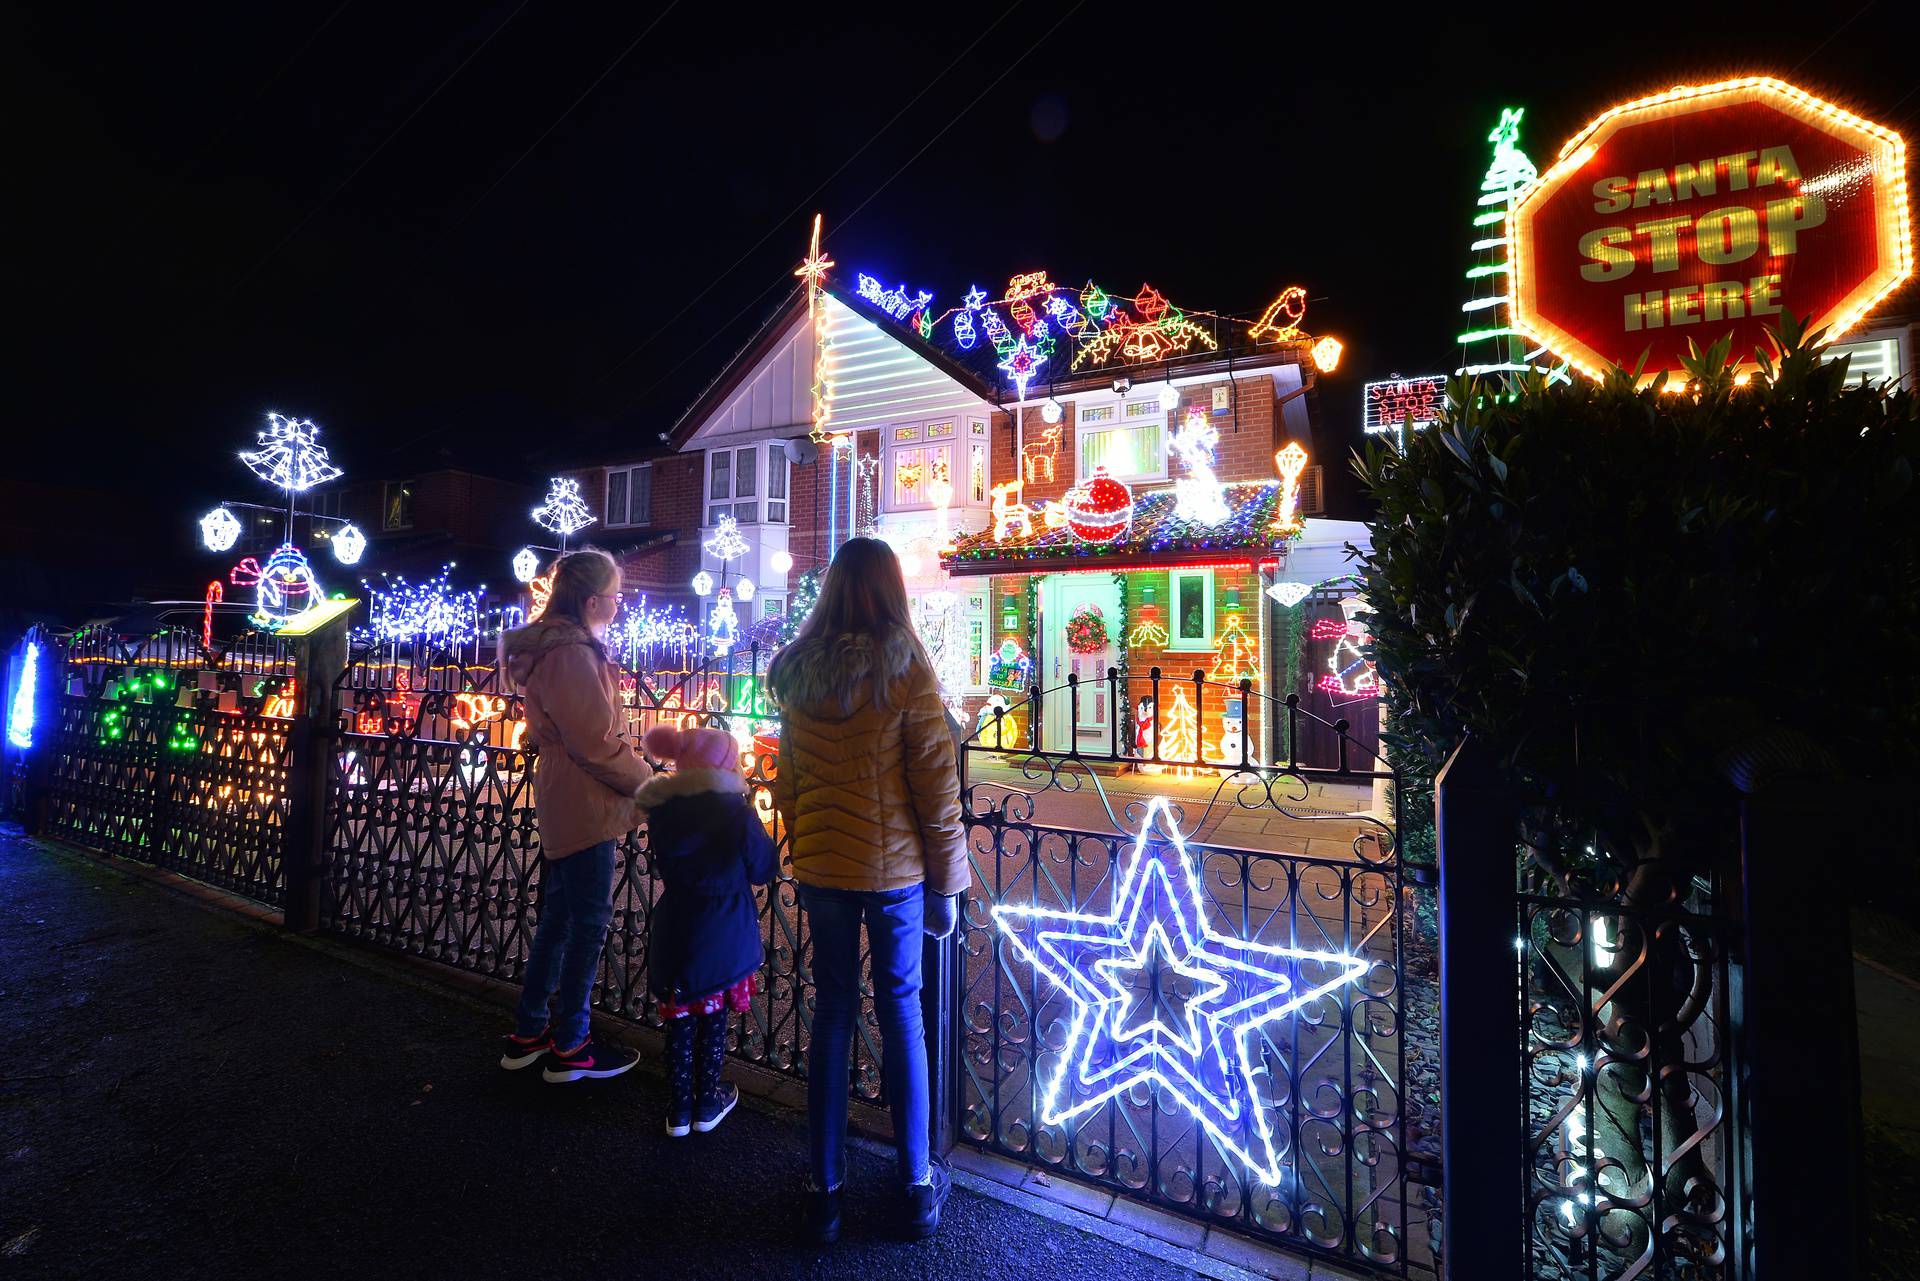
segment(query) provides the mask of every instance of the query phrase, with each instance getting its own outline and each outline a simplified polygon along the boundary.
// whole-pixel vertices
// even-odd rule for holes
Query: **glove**
[[[961,896],[940,894],[928,888],[924,890],[924,932],[933,938],[944,939],[950,936],[956,927]]]

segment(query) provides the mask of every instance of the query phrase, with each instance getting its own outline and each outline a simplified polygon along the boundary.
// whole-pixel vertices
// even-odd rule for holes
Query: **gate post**
[[[959,1110],[961,987],[961,944],[967,895],[963,890],[955,929],[946,939],[923,938],[923,984],[921,998],[928,1062],[930,1156],[936,1161],[944,1161],[957,1142]],[[954,742],[963,842],[966,830],[966,745],[969,737],[965,723],[948,726]]]
[[[346,668],[348,611],[339,614],[300,639],[296,651],[295,676],[299,702],[288,736],[288,780],[289,812],[283,855],[285,886],[283,921],[286,928],[309,933],[319,927],[319,880],[324,861],[331,768],[330,743],[335,726],[336,683]]]
[[[1459,746],[1435,779],[1435,804],[1439,878],[1440,1010],[1444,1204],[1443,1246],[1446,1281],[1478,1281],[1522,1275],[1526,1236],[1528,1111],[1521,1048],[1524,1026],[1516,951],[1515,855],[1521,806],[1517,791],[1498,774],[1486,750],[1469,738]]]

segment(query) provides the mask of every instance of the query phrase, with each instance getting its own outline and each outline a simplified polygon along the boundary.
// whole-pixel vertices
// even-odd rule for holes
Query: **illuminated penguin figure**
[[[249,556],[233,569],[230,580],[237,586],[255,586],[257,591],[254,619],[263,627],[284,626],[318,604],[323,597],[322,590],[304,554],[294,545],[287,543],[277,548],[262,568]]]

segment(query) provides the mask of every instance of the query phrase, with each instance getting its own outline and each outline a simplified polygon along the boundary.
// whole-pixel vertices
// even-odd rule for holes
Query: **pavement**
[[[545,1086],[536,1072],[504,1073],[494,1063],[504,1015],[383,964],[345,964],[334,946],[309,944],[69,852],[56,852],[0,828],[0,1043],[11,1047],[0,1070],[0,1275],[9,1278],[459,1278],[732,1277],[1160,1278],[1244,1275],[1217,1265],[1194,1269],[965,1187],[955,1187],[937,1237],[915,1244],[887,1239],[881,1222],[891,1162],[868,1145],[853,1150],[847,1235],[825,1251],[796,1243],[805,1136],[800,1115],[750,1098],[714,1134],[673,1141],[662,1134],[665,1083],[650,1070],[587,1086]]]

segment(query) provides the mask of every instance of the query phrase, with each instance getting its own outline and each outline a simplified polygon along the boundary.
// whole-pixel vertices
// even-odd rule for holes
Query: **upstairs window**
[[[708,501],[706,511],[706,526],[715,526],[723,516],[731,515],[741,524],[757,523],[760,519],[757,460],[758,447],[750,446],[734,449],[716,449],[708,451]]]
[[[785,523],[789,517],[787,511],[789,463],[785,450],[779,442],[768,444],[767,454],[766,520],[771,523]]]
[[[1101,466],[1117,479],[1129,482],[1165,479],[1167,475],[1166,452],[1166,411],[1158,397],[1077,406],[1077,480],[1084,482]]]
[[[414,521],[413,502],[415,481],[387,482],[384,487],[383,506],[383,529],[390,531],[412,529]]]
[[[643,464],[638,466],[613,470],[608,473],[604,524],[609,527],[644,525],[650,520],[651,464]]]

